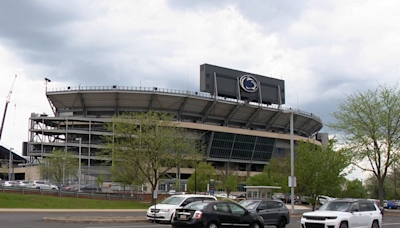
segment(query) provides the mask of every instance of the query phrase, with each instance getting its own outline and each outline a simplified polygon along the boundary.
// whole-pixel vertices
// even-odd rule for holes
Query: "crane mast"
[[[8,105],[10,102],[13,89],[15,81],[17,77],[17,75],[15,75],[15,76],[10,89],[6,99],[5,109],[4,110],[2,122],[0,128],[0,139],[1,141],[2,134],[4,127],[5,119],[8,106]]]

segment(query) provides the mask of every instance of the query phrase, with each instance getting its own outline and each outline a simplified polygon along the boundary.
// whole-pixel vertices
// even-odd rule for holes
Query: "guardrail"
[[[38,189],[23,187],[9,187],[1,186],[1,193],[10,193],[26,195],[37,195],[46,196],[65,197],[76,198],[97,199],[108,200],[131,201],[143,201],[143,196],[135,196],[123,195],[111,194],[107,193],[107,194],[95,192],[86,192],[70,191],[54,190]]]

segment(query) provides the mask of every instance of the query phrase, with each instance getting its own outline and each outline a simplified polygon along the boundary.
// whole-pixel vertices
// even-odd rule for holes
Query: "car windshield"
[[[161,204],[177,205],[178,205],[183,201],[184,197],[170,197],[161,202]]]
[[[209,202],[194,202],[196,203],[191,203],[185,206],[184,209],[202,210],[208,203]]]
[[[317,210],[322,211],[348,211],[349,208],[351,204],[350,202],[328,202],[324,204]]]
[[[249,210],[253,210],[256,209],[260,201],[244,200],[239,203],[242,207],[243,207]]]

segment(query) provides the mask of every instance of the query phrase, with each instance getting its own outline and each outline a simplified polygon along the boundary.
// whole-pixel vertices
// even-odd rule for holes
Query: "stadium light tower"
[[[290,141],[291,165],[291,175],[289,178],[289,187],[291,187],[291,212],[294,212],[294,201],[295,203],[294,194],[295,177],[294,174],[294,125],[293,127],[294,112],[298,112],[291,109],[287,110],[284,110],[283,113],[290,113]]]

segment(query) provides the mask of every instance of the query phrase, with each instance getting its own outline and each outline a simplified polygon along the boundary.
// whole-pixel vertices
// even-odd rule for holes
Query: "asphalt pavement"
[[[124,212],[120,213],[112,212],[106,212],[102,213],[0,213],[0,227],[11,228],[31,228],[35,227],[46,228],[170,228],[170,224],[155,224],[150,222],[130,223],[107,223],[102,224],[96,223],[97,224],[83,223],[69,223],[47,222],[42,221],[44,217],[71,216],[143,216],[143,212],[128,213]],[[385,216],[383,220],[383,224],[382,228],[400,228],[400,216]],[[299,228],[300,224],[300,217],[292,217],[291,222],[286,228]],[[268,226],[265,228],[276,228],[273,226]]]

